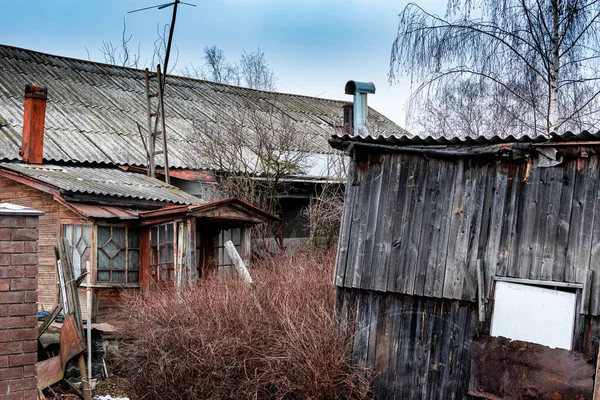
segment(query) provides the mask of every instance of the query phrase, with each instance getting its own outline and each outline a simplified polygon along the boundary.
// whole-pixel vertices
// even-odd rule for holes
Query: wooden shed
[[[337,288],[337,313],[353,334],[353,361],[370,365],[376,370],[373,392],[378,398],[542,398],[591,398],[600,330],[600,170],[599,165],[600,133],[556,134],[549,139],[529,138],[422,139],[404,136],[378,137],[341,136],[330,139],[331,146],[346,151],[352,159],[345,200],[334,281]]]

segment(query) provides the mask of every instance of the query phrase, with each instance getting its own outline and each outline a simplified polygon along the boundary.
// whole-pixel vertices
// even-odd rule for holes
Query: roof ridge
[[[339,103],[350,103],[350,101],[339,100],[285,92],[270,91],[250,88],[228,84],[215,82],[202,79],[182,76],[181,75],[167,74],[168,77],[197,82],[203,82],[208,84],[254,92],[275,95],[279,95],[306,98],[315,100]],[[25,48],[8,45],[0,43],[0,48],[5,48],[34,53],[44,56],[47,56],[79,62],[97,66],[103,66],[134,72],[143,73],[145,70],[136,68],[123,66],[101,62],[54,54],[44,52]],[[43,64],[34,59],[31,61],[39,64]],[[57,66],[60,68],[66,68],[63,66]]]

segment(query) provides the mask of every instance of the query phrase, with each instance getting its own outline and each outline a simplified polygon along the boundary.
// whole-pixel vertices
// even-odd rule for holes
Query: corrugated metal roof
[[[51,165],[37,165],[10,163],[0,163],[0,167],[39,181],[59,188],[61,193],[82,193],[94,195],[108,196],[180,204],[192,204],[201,203],[199,199],[175,187],[153,178],[140,174],[128,172],[115,168],[72,167]]]
[[[583,131],[578,133],[568,131],[563,133],[553,133],[547,138],[543,136],[530,137],[525,135],[517,138],[513,136],[501,137],[497,136],[489,137],[482,136],[476,137],[455,137],[451,138],[427,136],[428,137],[420,137],[409,135],[400,135],[357,137],[346,135],[333,135],[330,139],[331,146],[337,149],[341,149],[351,142],[368,143],[397,146],[456,146],[463,145],[467,146],[478,145],[489,145],[507,143],[516,143],[573,142],[600,141],[600,131],[596,132]]]
[[[48,96],[44,156],[45,161],[64,162],[78,162],[141,166],[147,164],[136,124],[147,126],[144,71],[45,54],[29,50],[0,45],[0,115],[8,124],[0,128],[0,160],[19,160],[22,126],[23,90],[26,84],[31,82],[48,87]],[[330,152],[327,139],[340,130],[343,122],[343,101],[332,100],[289,94],[267,92],[174,76],[168,76],[166,90],[166,114],[170,167],[200,169],[204,167],[197,157],[190,157],[190,140],[197,132],[197,124],[220,121],[239,118],[240,108],[257,113],[264,113],[273,110],[278,124],[283,119],[290,119],[297,131],[314,135],[309,148],[300,150],[314,152]],[[371,108],[368,119],[382,136],[407,135],[406,131]],[[157,161],[161,166],[162,157],[158,156]]]

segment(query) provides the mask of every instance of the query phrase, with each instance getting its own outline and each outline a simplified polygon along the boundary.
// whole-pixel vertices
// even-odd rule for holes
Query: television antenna
[[[163,154],[164,177],[166,183],[170,183],[167,142],[164,105],[164,92],[166,79],[168,71],[168,64],[176,19],[178,5],[181,4],[196,7],[196,5],[178,0],[172,2],[138,9],[127,12],[132,13],[151,9],[155,8],[159,10],[173,6],[173,11],[163,67],[161,73],[161,66],[157,64],[157,71],[155,75],[151,74],[147,67],[145,71],[146,93],[146,98],[148,111],[147,128],[147,135],[145,141],[141,126],[138,125],[139,132],[147,155],[148,163],[148,168],[147,172],[149,176],[155,177],[155,173],[156,163],[155,156]],[[150,80],[154,76],[158,78],[158,92],[152,92]],[[156,112],[152,102],[155,97],[158,101]]]
[[[196,7],[196,5],[178,0],[174,0],[173,2],[161,4],[129,11],[127,13],[133,13],[146,10],[153,9],[155,8],[159,10],[167,8],[173,6],[173,10],[172,19],[170,26],[169,34],[163,67],[164,75],[166,79],[167,72],[168,74],[168,64],[171,48],[172,41],[176,19],[178,5],[181,4]],[[162,83],[164,88],[165,79],[164,78]]]

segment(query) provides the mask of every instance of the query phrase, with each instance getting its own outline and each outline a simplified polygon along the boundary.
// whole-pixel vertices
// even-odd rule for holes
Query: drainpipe
[[[369,135],[367,125],[368,111],[367,98],[367,94],[375,94],[375,85],[371,82],[360,82],[351,80],[346,83],[345,88],[345,94],[354,95],[353,112],[353,130],[354,136],[366,137]]]

